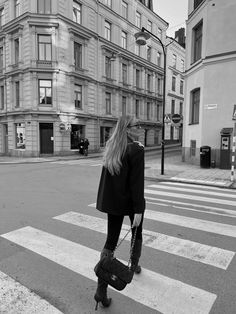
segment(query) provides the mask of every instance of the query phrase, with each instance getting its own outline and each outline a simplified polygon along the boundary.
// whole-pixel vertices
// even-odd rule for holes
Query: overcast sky
[[[185,27],[185,22],[187,18],[188,0],[153,0],[154,12],[156,13],[166,21],[169,23],[169,27],[166,34],[173,37],[174,36],[174,32],[180,28],[181,27]]]

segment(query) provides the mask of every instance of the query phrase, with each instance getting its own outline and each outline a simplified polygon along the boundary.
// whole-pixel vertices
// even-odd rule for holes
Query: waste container
[[[210,168],[211,164],[211,147],[207,146],[204,146],[200,147],[200,166],[203,168]]]

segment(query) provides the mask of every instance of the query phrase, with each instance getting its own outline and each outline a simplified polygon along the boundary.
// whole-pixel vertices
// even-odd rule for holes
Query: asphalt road
[[[105,240],[106,217],[94,209],[101,167],[101,159],[90,159],[31,164],[0,165],[0,312],[5,314],[36,313],[63,313],[73,314],[94,313],[95,304],[93,297],[96,287],[93,268]],[[124,291],[120,292],[109,289],[109,293],[113,299],[113,305],[108,309],[99,308],[98,313],[127,314],[165,313],[186,314],[236,314],[236,308],[236,195],[235,191],[201,186],[156,182],[145,182],[145,194],[147,202],[144,225],[144,244],[141,262],[143,270]],[[119,258],[127,260],[130,242],[125,241],[117,253]],[[128,228],[129,220],[124,221],[124,232]]]

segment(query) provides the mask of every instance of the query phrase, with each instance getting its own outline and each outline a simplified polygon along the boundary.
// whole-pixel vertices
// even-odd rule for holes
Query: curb
[[[195,182],[184,180],[178,179],[180,180],[174,180],[170,177],[171,178],[163,178],[155,177],[157,178],[145,176],[145,180],[152,181],[164,182],[162,181],[168,182],[185,183],[195,185],[202,185],[207,186],[216,187],[224,189],[232,189],[232,190],[236,189],[236,185],[234,182],[230,183],[231,184],[227,186],[223,186],[218,184],[213,184],[201,182]],[[235,184],[235,186],[233,185]]]

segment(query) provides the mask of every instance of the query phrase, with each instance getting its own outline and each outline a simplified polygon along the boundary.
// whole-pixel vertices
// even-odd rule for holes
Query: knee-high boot
[[[111,303],[111,298],[108,298],[107,295],[107,290],[108,284],[101,279],[99,277],[97,283],[97,288],[94,298],[97,303],[96,304],[95,310],[97,310],[98,304],[100,301],[104,307],[109,307]],[[102,258],[110,255],[111,257],[113,254],[113,252],[107,249],[103,249],[101,253],[100,259],[102,259]]]
[[[131,258],[131,270],[137,274],[139,274],[141,271],[141,267],[142,266],[138,265],[141,254],[142,246],[142,239],[136,239],[133,250]]]

